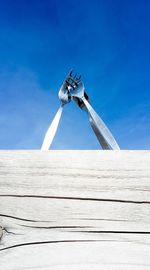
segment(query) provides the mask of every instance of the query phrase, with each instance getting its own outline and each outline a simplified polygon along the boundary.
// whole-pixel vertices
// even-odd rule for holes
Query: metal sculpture
[[[95,111],[89,102],[89,98],[85,90],[84,84],[81,80],[81,76],[77,76],[77,74],[74,75],[72,71],[71,71],[64,81],[59,91],[58,96],[61,102],[60,107],[57,112],[46,134],[42,145],[41,150],[48,150],[50,147],[55,136],[59,123],[63,110],[64,106],[72,100],[74,100],[77,105],[88,114],[88,118],[91,126],[103,150],[120,150],[119,146],[111,133],[103,121]]]

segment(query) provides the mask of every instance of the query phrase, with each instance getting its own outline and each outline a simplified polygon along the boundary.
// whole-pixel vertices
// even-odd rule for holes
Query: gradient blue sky
[[[0,149],[36,149],[40,148],[46,131],[59,106],[59,101],[57,95],[58,90],[64,78],[72,67],[81,74],[92,104],[95,109],[107,124],[120,145],[122,149],[150,149],[150,30],[150,1],[132,0],[121,1],[117,0],[95,0],[89,1],[49,0],[32,0],[28,1],[22,0],[0,1]],[[89,125],[87,117],[73,102],[66,107],[55,139],[52,146],[53,149],[99,149],[99,145]]]

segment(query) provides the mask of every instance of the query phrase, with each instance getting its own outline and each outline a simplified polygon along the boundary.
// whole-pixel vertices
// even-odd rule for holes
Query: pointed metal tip
[[[73,72],[73,69],[71,69],[69,73],[69,76],[72,76]]]
[[[77,79],[79,82],[81,78],[81,75],[79,75],[79,77]]]
[[[77,73],[75,73],[74,78],[75,79],[77,79]]]

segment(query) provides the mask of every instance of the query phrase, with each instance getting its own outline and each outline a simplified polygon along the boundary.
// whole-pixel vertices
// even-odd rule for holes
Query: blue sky
[[[150,1],[132,0],[121,1],[117,0],[96,0],[88,1],[50,0],[10,1],[6,0],[0,2],[0,149],[40,149],[45,133],[59,106],[57,94],[59,88],[68,71],[73,68],[81,74],[92,104],[95,109],[109,127],[122,149],[150,149],[150,58]],[[99,149],[99,145],[89,125],[87,116],[72,102],[65,108],[58,131],[52,146],[53,149]]]

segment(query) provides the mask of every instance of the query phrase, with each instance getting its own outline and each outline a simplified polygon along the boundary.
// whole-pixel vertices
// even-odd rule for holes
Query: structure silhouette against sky
[[[77,0],[72,1],[68,0],[21,0],[6,0],[0,2],[0,33],[1,38],[0,49],[0,149],[41,149],[44,133],[53,119],[59,104],[57,92],[67,71],[72,67],[82,74],[82,79],[90,97],[90,103],[108,126],[122,149],[141,150],[150,149],[150,78],[149,74],[150,60],[150,37],[149,33],[150,25],[150,1],[132,0],[121,1],[117,0],[89,0],[85,1]],[[65,108],[58,130],[50,149],[85,150],[90,149],[95,150],[99,149],[99,143],[87,119],[86,113],[74,106],[74,102],[70,102]]]
[[[56,133],[61,117],[63,111],[64,105],[68,104],[71,100],[74,100],[77,105],[88,114],[88,118],[92,128],[103,150],[120,150],[119,146],[111,133],[103,121],[95,111],[89,102],[89,98],[86,92],[85,93],[85,88],[83,83],[81,79],[81,74],[79,77],[77,74],[73,74],[73,71],[71,71],[64,81],[59,91],[58,96],[60,100],[61,103],[59,108],[50,126],[47,131],[42,145],[41,150],[44,151],[48,150],[50,148]]]

